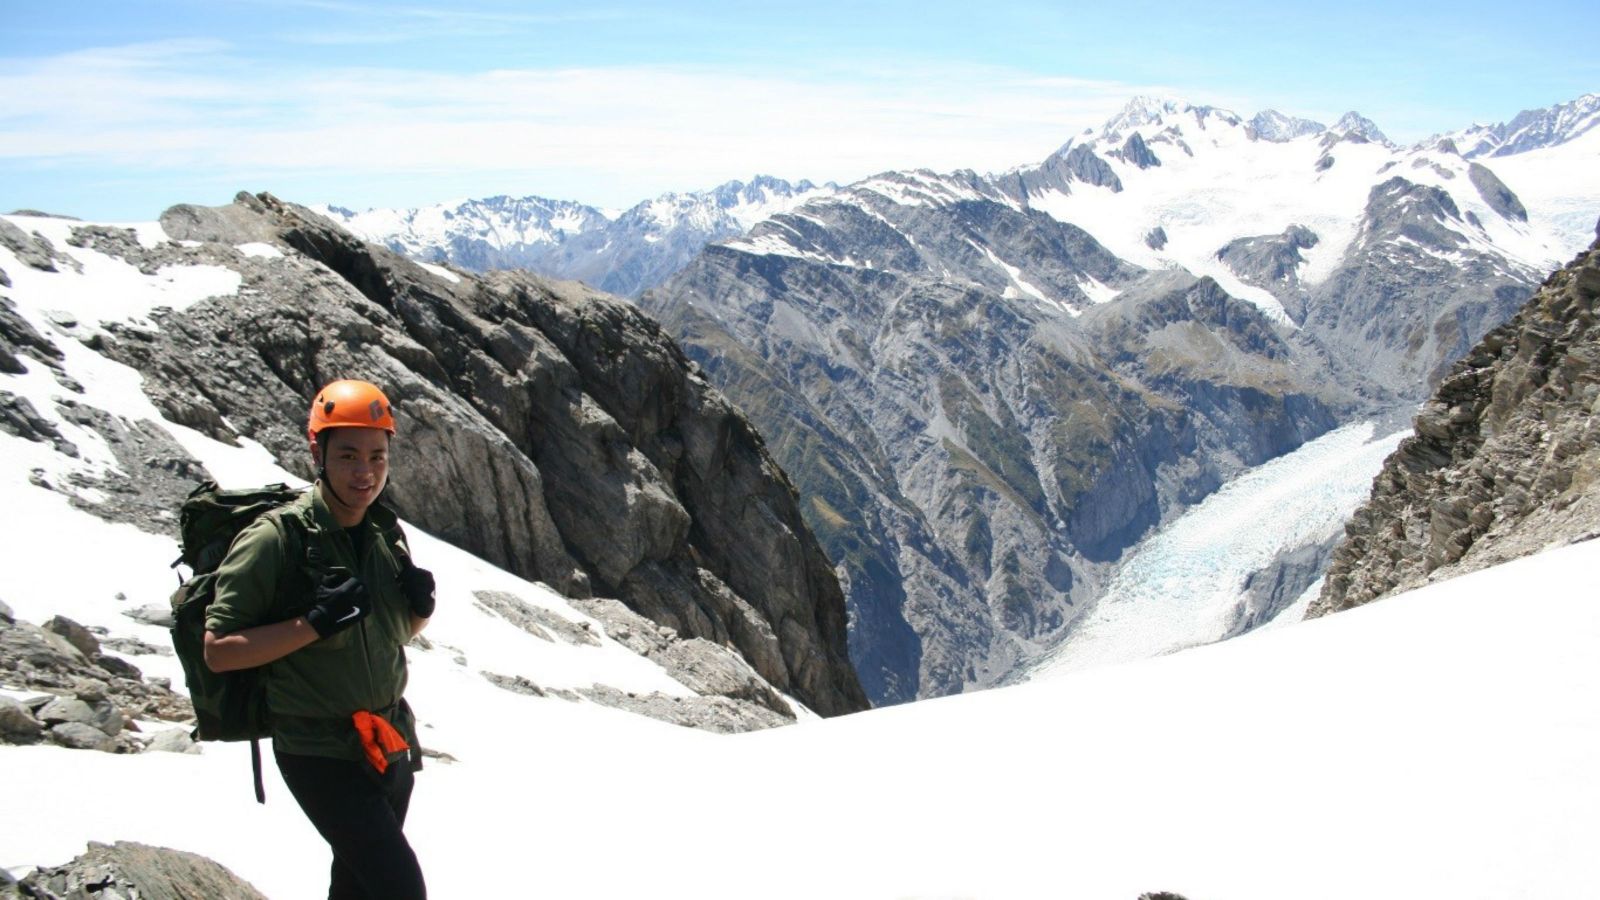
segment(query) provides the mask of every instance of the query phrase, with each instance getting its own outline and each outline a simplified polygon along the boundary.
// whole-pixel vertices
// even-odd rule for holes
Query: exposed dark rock
[[[0,743],[15,744],[33,744],[40,740],[45,727],[26,706],[8,697],[0,696]]]
[[[1469,178],[1487,204],[1504,218],[1517,221],[1525,222],[1529,219],[1526,209],[1514,193],[1488,168],[1478,163],[1472,163],[1469,169]]]
[[[90,708],[88,716],[78,718],[112,734],[120,732],[128,718],[186,721],[193,719],[193,710],[186,696],[172,692],[170,685],[159,681],[146,681],[137,675],[137,669],[101,653],[91,659],[64,637],[27,622],[8,622],[0,626],[0,682],[10,687],[50,691],[35,702],[35,714],[50,704],[60,703],[56,710],[79,710],[79,705]],[[53,712],[51,717],[67,722]]]
[[[59,453],[76,459],[79,455],[77,447],[63,436],[55,424],[39,414],[27,399],[4,391],[0,391],[0,429],[13,435],[37,442],[50,444]]]
[[[524,631],[546,641],[558,640],[576,646],[599,646],[600,639],[592,634],[587,622],[573,622],[543,608],[524,601],[514,595],[499,591],[482,590],[473,592],[480,607],[503,618]]]
[[[1373,188],[1368,199],[1362,232],[1332,276],[1306,294],[1302,325],[1335,359],[1359,361],[1359,367],[1340,372],[1341,379],[1367,385],[1360,390],[1375,397],[1392,396],[1392,406],[1425,399],[1453,362],[1465,355],[1477,339],[1511,316],[1526,301],[1540,275],[1475,247],[1463,233],[1471,227],[1445,191],[1395,177]]]
[[[1144,243],[1152,249],[1157,250],[1163,249],[1168,244],[1168,237],[1163,227],[1159,226],[1148,231],[1144,238]]]
[[[193,853],[121,841],[111,845],[89,842],[87,852],[66,864],[52,867],[42,866],[20,882],[21,895],[38,900],[84,900],[91,897],[112,900],[265,900],[264,896],[218,863]]]
[[[725,648],[699,638],[684,640],[672,632],[636,614],[617,601],[598,597],[574,601],[577,606],[604,623],[608,636],[661,666],[675,679],[701,695],[724,697],[740,703],[754,704],[781,717],[782,724],[794,721],[794,712],[786,701],[739,656]]]
[[[1144,169],[1161,166],[1161,161],[1148,146],[1136,130],[1128,138],[1120,150],[1112,151],[1111,155],[1139,168]]]
[[[598,685],[592,688],[580,690],[581,695],[593,702],[678,725],[726,734],[746,732],[789,724],[794,720],[761,707],[719,696],[678,697],[655,692],[644,694],[627,693],[608,686]]]
[[[1366,506],[1355,513],[1329,568],[1324,590],[1311,609],[1312,616],[1345,609],[1427,582],[1482,568],[1558,544],[1600,536],[1600,366],[1600,330],[1595,309],[1600,298],[1600,245],[1599,241],[1565,268],[1554,273],[1510,321],[1488,333],[1453,368],[1415,419],[1415,431],[1386,462]]]
[[[102,730],[86,723],[73,721],[56,724],[50,727],[48,734],[51,740],[58,745],[71,749],[97,750],[103,752],[115,752],[117,748],[117,741]]]
[[[1079,180],[1093,185],[1110,188],[1114,192],[1121,192],[1123,187],[1119,179],[1107,163],[1096,155],[1087,145],[1079,145],[1072,148],[1064,157],[1064,166]],[[1146,146],[1145,153],[1148,159],[1156,159]],[[1139,140],[1138,145],[1143,147],[1143,141]],[[1159,165],[1159,160],[1153,164]]]
[[[5,219],[0,219],[0,245],[11,251],[20,262],[35,269],[47,272],[57,272],[56,262],[61,261],[71,262],[70,257],[65,257],[48,239],[36,234],[30,235]]]
[[[64,638],[82,653],[86,657],[92,658],[100,653],[100,646],[96,637],[85,627],[66,617],[57,615],[44,624],[44,629]]]

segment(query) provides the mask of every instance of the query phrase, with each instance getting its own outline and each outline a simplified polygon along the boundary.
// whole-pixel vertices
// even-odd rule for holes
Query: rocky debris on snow
[[[720,697],[736,704],[752,704],[779,717],[780,721],[771,721],[760,715],[756,720],[769,722],[758,727],[792,722],[796,714],[778,692],[733,651],[700,638],[682,639],[674,632],[634,613],[619,601],[602,598],[587,598],[575,601],[576,606],[602,622],[608,636],[661,666],[675,679],[704,697]]]
[[[28,368],[20,361],[19,354],[29,356],[59,372],[63,354],[55,344],[35,330],[29,322],[17,313],[15,305],[10,298],[0,297],[0,371],[9,374],[23,374]]]
[[[109,845],[90,841],[85,853],[62,866],[40,867],[17,883],[18,896],[38,900],[84,900],[91,897],[106,900],[266,900],[265,896],[220,864],[198,854],[124,841]]]
[[[0,391],[0,429],[18,437],[40,443],[48,443],[59,453],[76,459],[79,455],[79,450],[72,442],[63,436],[55,424],[39,415],[28,399],[5,391]]]
[[[63,418],[100,436],[118,463],[92,474],[73,472],[66,477],[66,484],[55,486],[76,506],[109,521],[130,524],[150,533],[177,535],[177,510],[194,486],[208,477],[203,466],[178,445],[165,430],[147,421],[132,422],[74,400],[60,400],[57,409]]]
[[[535,637],[548,641],[558,640],[574,646],[600,646],[600,639],[591,632],[589,623],[571,621],[551,611],[525,601],[510,593],[491,590],[473,591],[478,607],[502,618]]]
[[[301,423],[310,394],[333,377],[363,377],[381,384],[394,402],[406,449],[396,459],[388,498],[405,518],[488,561],[574,597],[603,593],[681,634],[735,647],[768,682],[826,716],[868,706],[848,657],[843,595],[831,565],[800,516],[798,497],[747,419],[710,386],[661,328],[630,305],[582,288],[512,272],[445,278],[383,248],[359,241],[320,216],[267,195],[242,195],[228,208],[175,207],[162,216],[163,229],[177,242],[146,248],[126,229],[75,228],[73,242],[123,258],[143,271],[199,263],[229,266],[242,275],[238,295],[156,315],[158,329],[101,328],[98,350],[144,374],[145,389],[166,418],[225,442],[258,441],[296,474],[311,476]],[[94,511],[170,534],[173,526],[155,513],[175,508],[186,459],[172,448],[141,445],[126,426],[129,459],[118,458],[140,496]],[[252,257],[236,251],[245,242],[268,242],[286,249],[281,258]],[[141,489],[163,467],[173,470],[173,489]],[[96,483],[98,492],[121,502],[121,492]],[[119,422],[93,426],[118,435]]]
[[[783,697],[736,652],[700,638],[681,639],[676,633],[633,612],[618,600],[581,597],[572,604],[601,622],[609,637],[663,667],[675,679],[698,694],[685,698],[656,692],[639,694],[604,685],[569,690],[542,687],[526,677],[483,671],[482,677],[504,690],[535,697],[557,697],[573,701],[583,699],[679,725],[722,733],[735,733],[792,724],[796,714]],[[552,639],[545,629],[553,626],[564,640],[575,643],[598,643],[598,639],[585,628],[571,623],[556,624],[547,620],[560,618],[502,592],[476,591],[481,606],[543,639]]]
[[[719,696],[678,697],[657,692],[642,694],[624,692],[609,686],[597,685],[577,692],[593,702],[685,727],[726,734],[747,732],[791,724],[794,720],[757,705]]]
[[[14,224],[4,219],[0,219],[0,244],[12,252],[23,264],[44,272],[58,272],[57,262],[81,272],[81,265],[57,248],[46,238],[36,233],[30,235]]]
[[[1600,302],[1600,242],[1553,275],[1510,321],[1488,333],[1450,372],[1415,419],[1415,431],[1386,462],[1367,505],[1355,514],[1331,563],[1323,591],[1310,610],[1311,616],[1342,610],[1429,582],[1482,568],[1550,547],[1600,536]]]
[[[135,732],[134,720],[193,721],[193,709],[186,696],[173,692],[164,680],[145,681],[136,666],[104,652],[94,632],[65,617],[55,616],[44,628],[9,618],[0,619],[0,685],[13,690],[45,692],[22,702],[0,702],[0,743],[36,743],[45,740],[76,749],[97,749],[109,752],[136,752],[145,749],[146,739]]]

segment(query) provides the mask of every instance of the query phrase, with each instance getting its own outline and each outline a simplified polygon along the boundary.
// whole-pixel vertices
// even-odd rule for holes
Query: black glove
[[[318,602],[303,616],[323,639],[350,627],[365,618],[371,611],[366,587],[358,578],[347,573],[330,573],[323,575],[314,592]]]
[[[435,580],[431,571],[415,566],[408,558],[399,578],[401,589],[409,603],[412,613],[421,618],[430,618],[435,608]]]

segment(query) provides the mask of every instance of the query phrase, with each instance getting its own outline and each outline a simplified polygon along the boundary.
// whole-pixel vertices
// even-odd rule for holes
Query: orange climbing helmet
[[[314,439],[323,430],[328,428],[353,427],[383,429],[393,436],[396,431],[390,403],[382,391],[371,383],[357,380],[338,380],[327,385],[319,391],[311,407],[308,425],[308,435]]]

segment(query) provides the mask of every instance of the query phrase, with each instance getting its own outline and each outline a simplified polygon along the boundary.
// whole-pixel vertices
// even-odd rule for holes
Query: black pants
[[[425,900],[426,889],[419,863],[402,830],[413,786],[413,773],[404,759],[391,765],[381,777],[365,762],[274,752],[283,780],[306,815],[334,852],[328,900]]]

